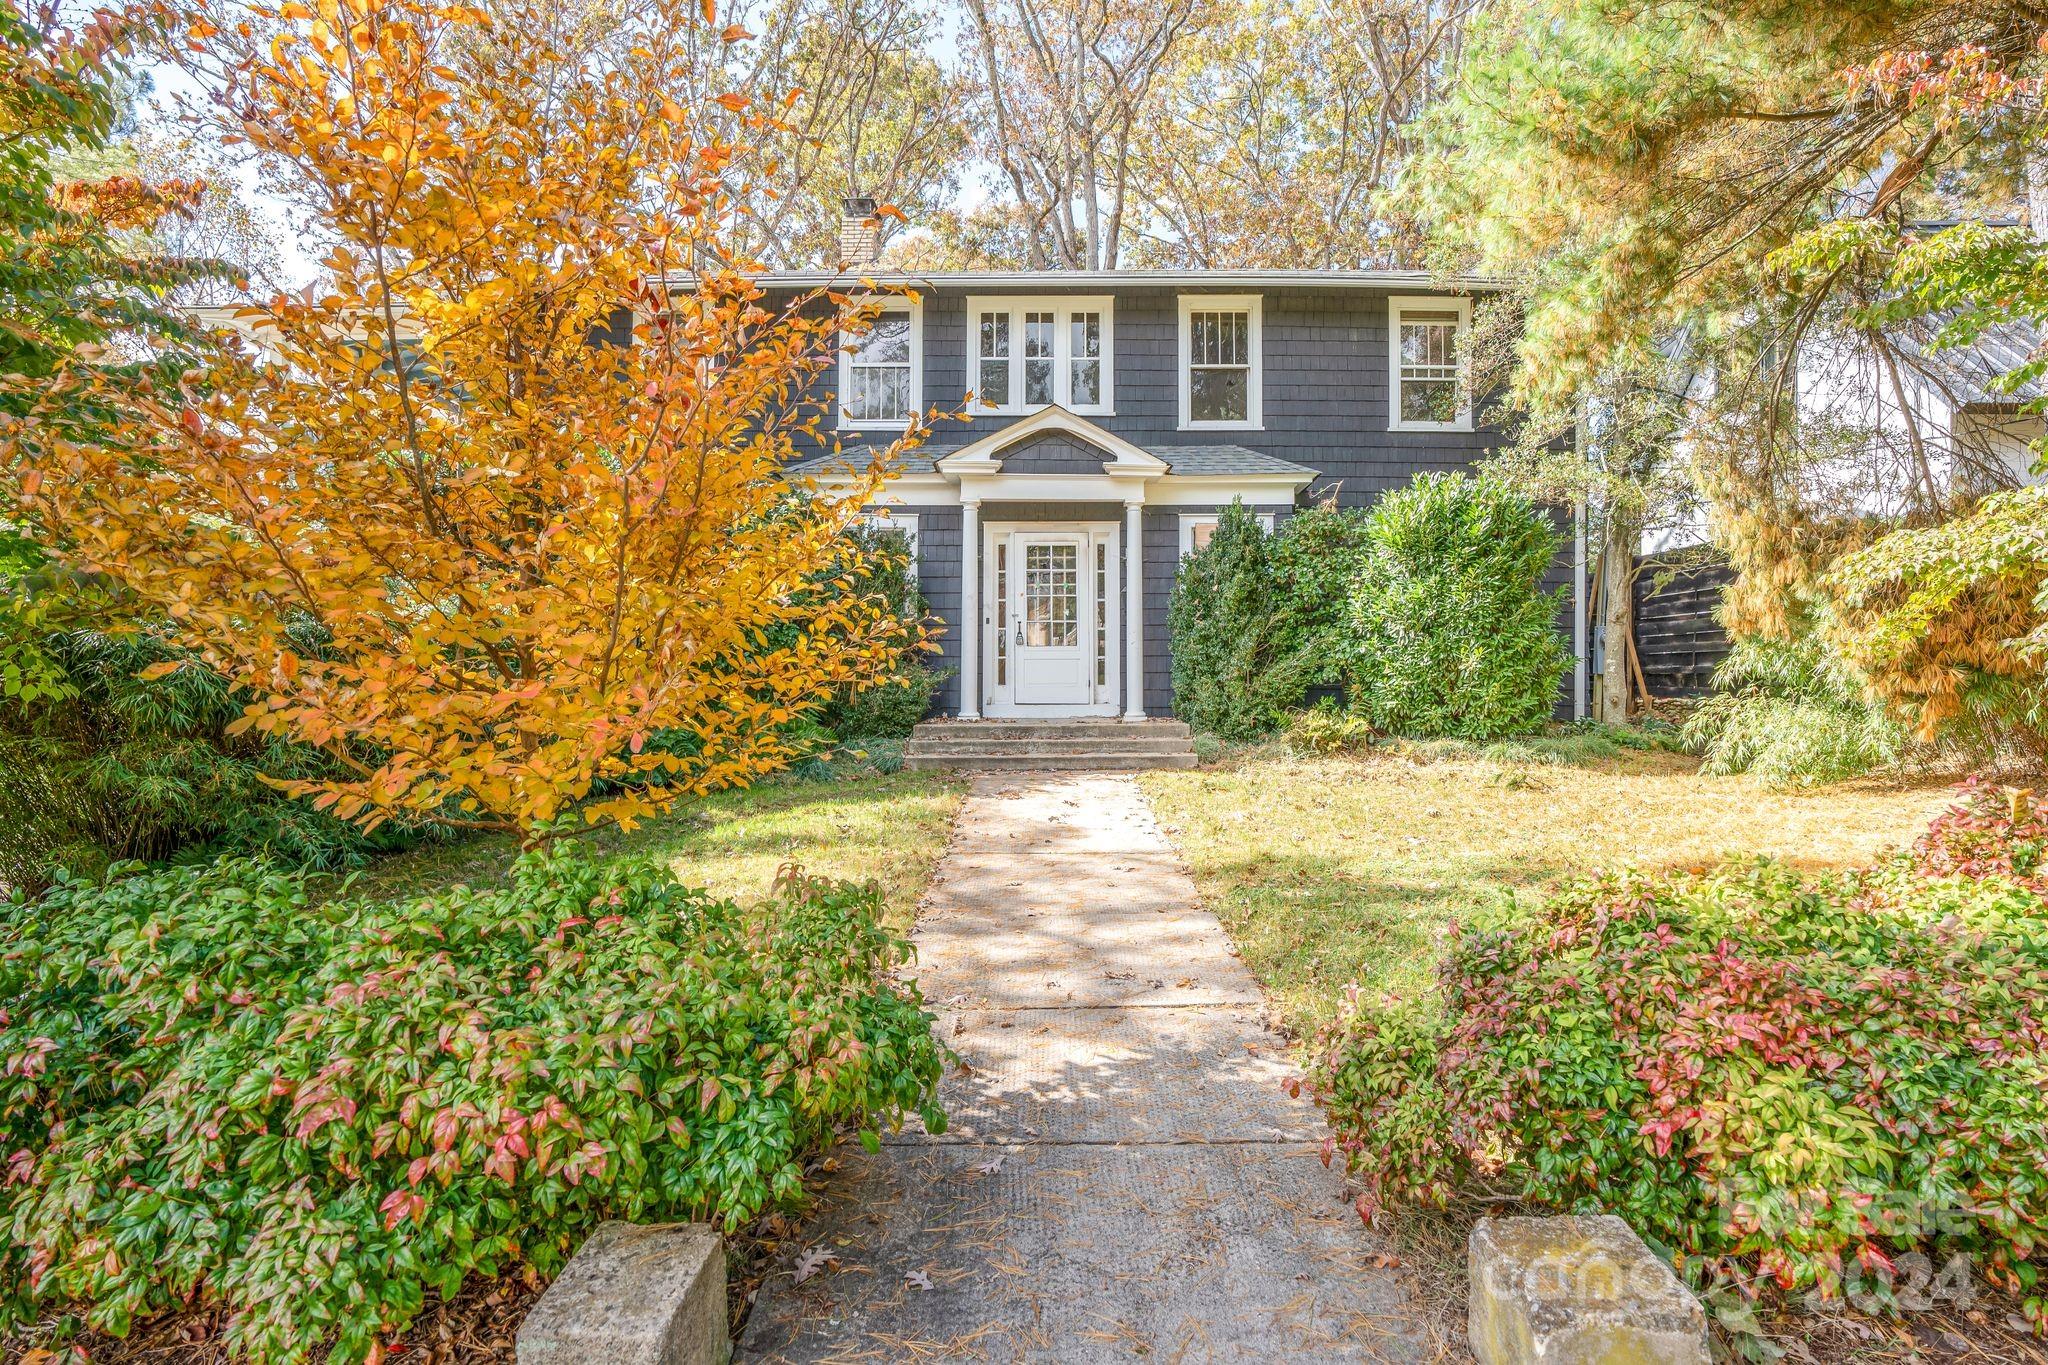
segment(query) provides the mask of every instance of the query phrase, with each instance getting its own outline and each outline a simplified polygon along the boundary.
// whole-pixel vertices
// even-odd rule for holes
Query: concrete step
[[[1148,769],[1188,769],[1198,765],[1192,749],[1169,753],[1129,753],[1098,748],[1092,753],[1058,756],[1004,752],[938,755],[905,753],[904,767],[911,770],[956,769],[996,771],[1001,770],[1048,770],[1071,771],[1094,770],[1129,771]]]
[[[1033,736],[913,737],[905,746],[905,756],[932,756],[991,754],[1016,754],[1052,757],[1086,755],[1109,749],[1124,753],[1170,753],[1191,752],[1190,741],[1185,737],[1166,736],[1064,737],[1052,738]]]
[[[1049,738],[1106,738],[1135,736],[1188,738],[1192,733],[1183,721],[1164,719],[1133,722],[1110,718],[1084,718],[1049,720],[996,718],[970,721],[946,719],[930,720],[919,723],[912,737],[948,738],[962,736],[1031,735]]]

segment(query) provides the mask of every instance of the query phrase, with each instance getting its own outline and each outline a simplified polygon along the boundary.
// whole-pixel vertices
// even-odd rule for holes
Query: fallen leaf
[[[793,1278],[795,1283],[801,1284],[838,1259],[837,1255],[829,1249],[822,1246],[814,1246],[799,1253],[796,1261]]]
[[[1002,1155],[998,1155],[973,1167],[974,1171],[984,1174],[994,1174],[1000,1171],[1006,1158]]]
[[[927,1273],[922,1270],[913,1270],[906,1273],[904,1277],[906,1285],[930,1292],[933,1286]]]

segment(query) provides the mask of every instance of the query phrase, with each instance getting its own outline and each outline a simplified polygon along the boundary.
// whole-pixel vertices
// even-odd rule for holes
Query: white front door
[[[1116,609],[1121,587],[1116,527],[1026,527],[1013,524],[989,527],[982,580],[987,586],[985,649],[986,705],[991,714],[1034,715],[1114,714],[1118,703]]]

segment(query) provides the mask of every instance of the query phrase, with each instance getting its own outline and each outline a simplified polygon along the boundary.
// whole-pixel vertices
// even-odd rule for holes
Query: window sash
[[[906,304],[885,307],[870,330],[843,351],[839,400],[842,422],[857,425],[907,422],[914,417],[921,400],[918,391],[920,331],[915,310]]]
[[[1012,363],[1011,314],[1006,311],[981,311],[977,319],[977,398],[983,407],[1007,407],[1010,392]]]
[[[1263,299],[1257,295],[1218,295],[1182,294],[1179,299],[1179,421],[1182,429],[1259,430],[1263,423],[1261,333]]]
[[[1463,350],[1469,323],[1464,308],[1420,303],[1396,303],[1394,311],[1394,386],[1391,398],[1391,425],[1397,428],[1432,429],[1464,429],[1470,423]]]
[[[969,358],[974,387],[970,411],[989,413],[1024,413],[1055,405],[1097,415],[1111,411],[1113,380],[1111,345],[1112,302],[1107,297],[1067,298],[969,299],[972,339]]]

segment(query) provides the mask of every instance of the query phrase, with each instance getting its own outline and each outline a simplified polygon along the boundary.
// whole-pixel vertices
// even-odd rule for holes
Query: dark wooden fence
[[[1658,698],[1697,697],[1710,691],[1713,668],[1730,650],[1727,635],[1713,615],[1724,587],[1734,575],[1724,562],[1697,563],[1697,551],[1678,555],[1649,555],[1638,560],[1634,591],[1634,637],[1643,680],[1651,695]]]

